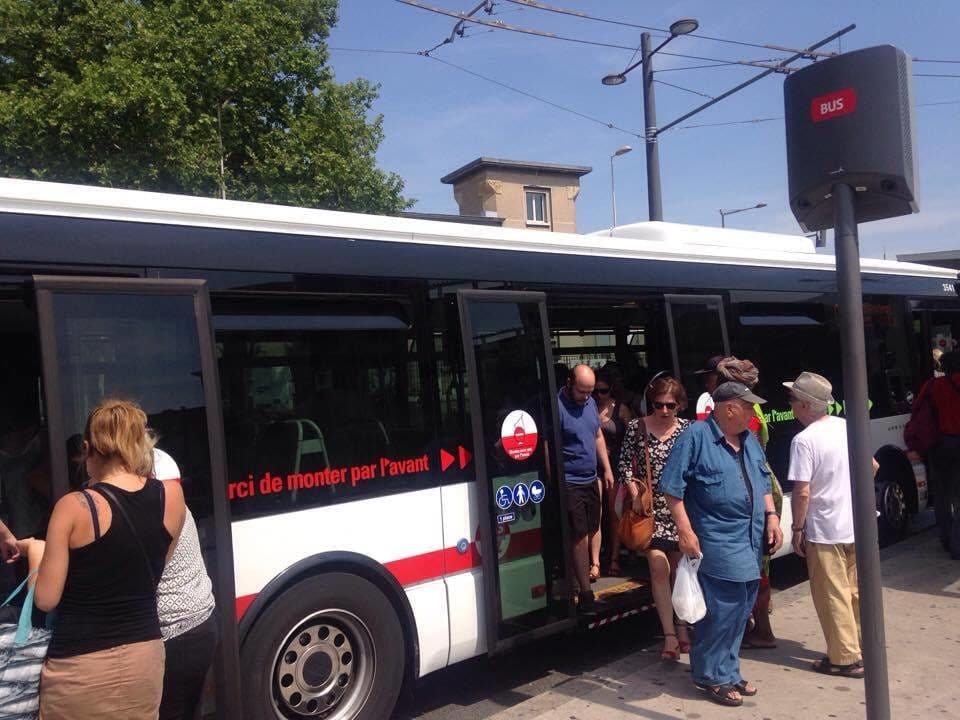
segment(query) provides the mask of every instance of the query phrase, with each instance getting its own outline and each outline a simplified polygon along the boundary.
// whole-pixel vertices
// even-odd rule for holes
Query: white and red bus
[[[218,664],[216,707],[223,718],[388,718],[403,684],[459,661],[577,626],[556,432],[556,364],[617,362],[635,391],[664,368],[682,379],[694,400],[700,391],[694,373],[712,354],[732,352],[758,363],[769,416],[771,465],[782,479],[795,424],[780,383],[806,368],[828,375],[842,397],[833,258],[817,253],[806,238],[646,222],[588,236],[374,216],[19,180],[0,180],[0,336],[5,353],[0,391],[0,513],[17,535],[42,534],[51,503],[76,482],[67,444],[94,405],[109,394],[137,399],[180,469],[215,584],[224,641]],[[926,491],[898,446],[916,385],[930,372],[929,342],[960,334],[955,271],[895,262],[863,260],[864,308],[881,520],[888,535],[902,531],[908,514],[926,504]],[[622,579],[610,590],[603,623],[649,604],[642,579]]]

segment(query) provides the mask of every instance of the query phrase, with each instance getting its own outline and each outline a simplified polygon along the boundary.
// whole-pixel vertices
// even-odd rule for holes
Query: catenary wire
[[[468,17],[460,13],[426,5],[416,0],[395,0],[399,2],[423,10],[451,17],[471,23],[479,24],[501,30],[526,34],[547,39],[558,40],[593,46],[634,51],[636,47],[621,44],[600,42],[513,26],[499,21],[488,21],[480,18]],[[733,60],[660,50],[657,54],[707,62],[728,63],[754,67],[758,66],[764,67],[752,61]]]
[[[575,17],[581,19],[627,27],[663,33],[671,35],[669,29],[649,26],[608,18],[597,17],[581,12],[547,5],[529,0],[506,0],[512,3],[536,9]],[[733,44],[742,46],[762,48],[767,48],[764,44],[722,38],[696,33],[690,33],[686,36],[710,41]]]
[[[712,99],[715,97],[705,93],[695,90],[684,87],[664,81],[655,78],[654,82],[683,91],[703,97],[710,99]]]

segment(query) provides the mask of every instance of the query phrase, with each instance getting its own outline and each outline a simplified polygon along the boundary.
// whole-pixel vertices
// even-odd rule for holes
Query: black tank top
[[[71,657],[126,644],[161,638],[157,609],[156,589],[163,570],[165,557],[172,539],[164,525],[164,490],[161,482],[151,478],[140,491],[127,491],[112,485],[108,488],[113,497],[94,484],[87,492],[98,492],[111,506],[112,518],[109,528],[101,534],[97,515],[91,498],[86,499],[93,515],[95,540],[90,544],[69,550],[69,566],[62,598],[57,608],[48,656],[55,658]],[[119,501],[129,517],[129,524],[117,506]]]

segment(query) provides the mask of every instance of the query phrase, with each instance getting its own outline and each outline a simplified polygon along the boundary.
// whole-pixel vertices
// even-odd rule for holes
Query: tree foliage
[[[329,66],[325,41],[336,18],[336,0],[0,0],[0,175],[393,214],[409,204],[402,196],[402,179],[377,168],[374,155],[383,137],[381,116],[370,117],[378,89],[363,79],[338,84]]]

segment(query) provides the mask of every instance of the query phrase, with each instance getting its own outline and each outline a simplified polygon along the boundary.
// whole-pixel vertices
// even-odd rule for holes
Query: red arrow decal
[[[472,454],[468,450],[462,446],[458,446],[459,456],[459,465],[460,469],[464,469],[469,462],[472,458]]]
[[[452,465],[455,460],[455,456],[443,449],[440,449],[440,457],[441,471],[445,471]]]

